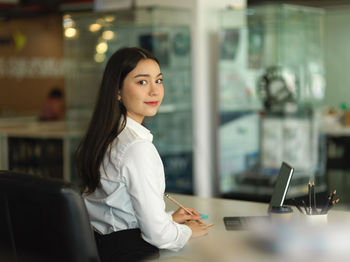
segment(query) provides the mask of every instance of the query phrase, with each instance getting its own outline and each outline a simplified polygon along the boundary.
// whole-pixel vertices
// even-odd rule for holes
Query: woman
[[[162,75],[157,59],[146,50],[138,48],[123,48],[114,53],[107,63],[92,118],[86,134],[78,148],[77,155],[77,167],[85,191],[84,198],[94,231],[98,249],[102,261],[139,261],[153,254],[158,254],[158,248],[164,249],[177,250],[181,249],[189,239],[208,234],[208,229],[201,221],[198,212],[190,208],[194,215],[187,214],[183,209],[179,209],[171,215],[166,213],[163,197],[165,189],[164,169],[159,155],[152,142],[152,134],[142,124],[144,117],[155,116],[162,101],[164,93],[162,82]]]

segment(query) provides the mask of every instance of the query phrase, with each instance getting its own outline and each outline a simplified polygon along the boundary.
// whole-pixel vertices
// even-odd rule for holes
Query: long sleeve
[[[158,153],[154,146],[151,142],[139,140],[129,146],[123,157],[121,167],[121,173],[126,182],[127,190],[130,195],[136,218],[139,224],[144,240],[162,249],[168,249],[176,251],[182,248],[188,241],[192,233],[191,229],[188,226],[179,224],[173,221],[171,216],[165,212],[165,205],[163,197],[165,186],[165,182],[163,165]]]

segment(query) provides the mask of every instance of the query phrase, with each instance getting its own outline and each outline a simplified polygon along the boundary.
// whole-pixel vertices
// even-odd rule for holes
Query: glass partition
[[[154,142],[163,160],[166,176],[167,190],[171,192],[192,193],[192,153],[193,149],[192,142],[192,94],[190,18],[190,13],[186,10],[155,8],[124,10],[105,13],[73,13],[64,15],[63,24],[65,30],[64,53],[66,62],[65,67],[67,102],[67,118],[69,122],[85,127],[89,120],[93,108],[105,65],[109,57],[119,48],[137,46],[150,50],[159,60],[164,79],[165,97],[157,115],[151,119],[146,119],[144,124],[149,128],[154,136]]]
[[[320,163],[319,149],[322,145],[317,129],[314,110],[322,102],[325,92],[323,57],[323,10],[293,5],[261,5],[251,7],[246,10],[223,10],[220,15],[221,24],[220,31],[219,90],[219,102],[220,123],[218,132],[219,138],[218,147],[220,183],[220,191],[222,195],[259,200],[268,200],[271,195],[275,180],[282,161],[286,161],[296,169],[289,193],[293,197],[304,193],[308,181],[317,180],[319,189],[324,188],[324,168]]]

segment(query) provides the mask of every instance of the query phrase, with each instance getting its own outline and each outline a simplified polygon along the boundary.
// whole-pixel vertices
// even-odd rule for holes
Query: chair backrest
[[[87,211],[80,193],[73,186],[61,181],[46,179],[30,175],[7,171],[0,171],[0,261],[17,262],[27,261],[44,262],[100,262],[93,234],[90,225]]]

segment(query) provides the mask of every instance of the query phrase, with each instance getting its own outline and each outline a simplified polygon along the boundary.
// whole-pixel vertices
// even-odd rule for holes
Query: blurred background
[[[102,74],[107,60],[119,47],[138,46],[152,51],[159,60],[164,77],[165,98],[157,116],[144,122],[154,135],[154,142],[163,160],[166,174],[167,191],[209,197],[218,197],[265,202],[269,201],[277,174],[283,160],[293,166],[295,171],[286,200],[306,198],[308,181],[314,181],[320,202],[326,199],[327,194],[335,189],[341,200],[337,208],[346,209],[350,207],[349,179],[350,171],[350,72],[350,31],[350,2],[345,0],[274,1],[242,0],[211,1],[207,0],[142,0],[75,0],[0,0],[0,169],[16,170],[41,176],[63,179],[78,185],[79,181],[74,168],[74,151],[84,133],[93,109]]]

